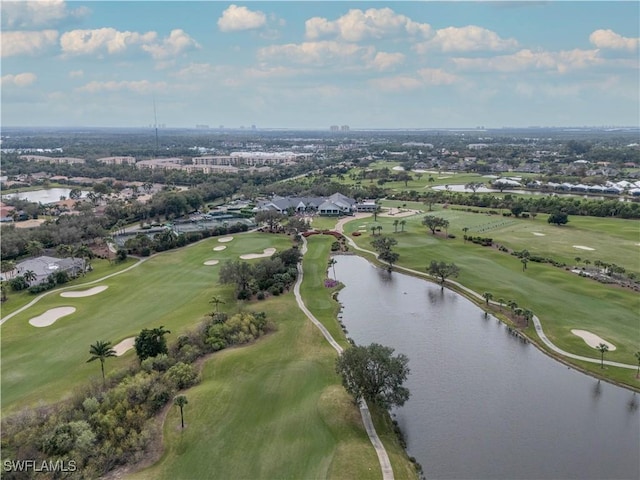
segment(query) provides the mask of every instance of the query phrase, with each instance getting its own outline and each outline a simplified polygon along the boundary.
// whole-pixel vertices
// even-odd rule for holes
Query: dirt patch
[[[45,327],[49,326],[53,324],[59,319],[63,317],[71,314],[75,312],[77,308],[71,307],[58,307],[49,310],[38,316],[34,317],[29,320],[29,324],[36,327]]]
[[[33,228],[38,227],[47,220],[43,219],[31,219],[29,220],[18,222],[12,222],[16,229],[17,228]]]
[[[78,298],[90,296],[100,293],[108,288],[108,286],[98,286],[82,291],[74,291],[62,292],[59,296],[66,298]]]

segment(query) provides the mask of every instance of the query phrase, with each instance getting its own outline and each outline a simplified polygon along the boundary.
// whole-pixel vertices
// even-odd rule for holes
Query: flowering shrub
[[[332,279],[325,279],[324,284],[325,287],[328,288],[333,288],[337,286],[338,284],[338,282],[336,280]]]

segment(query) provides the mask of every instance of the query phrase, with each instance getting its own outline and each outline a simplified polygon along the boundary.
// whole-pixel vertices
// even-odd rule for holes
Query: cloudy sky
[[[154,98],[158,123],[171,127],[193,127],[198,123],[232,128],[254,124],[259,128],[328,128],[331,124],[347,124],[354,128],[407,128],[532,126],[639,125],[639,2],[512,1],[470,2],[230,2],[114,1],[105,2],[47,1],[1,1],[1,40],[2,70],[1,119],[3,126],[147,126],[154,123]]]

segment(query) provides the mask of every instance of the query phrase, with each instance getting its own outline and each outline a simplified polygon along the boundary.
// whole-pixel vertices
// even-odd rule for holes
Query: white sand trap
[[[135,337],[130,337],[123,340],[113,347],[116,353],[116,356],[120,356],[122,355],[134,347],[135,339]]]
[[[262,254],[245,254],[240,256],[240,258],[245,260],[259,258],[269,257],[273,255],[276,251],[276,249],[274,248],[265,248]]]
[[[578,245],[573,245],[573,247],[578,249],[592,251],[596,249],[590,247]]]
[[[218,243],[219,242],[223,243],[230,242],[235,238],[233,236],[229,236],[227,237],[223,237],[218,239]]]
[[[571,333],[582,338],[590,347],[595,348],[601,343],[605,344],[609,347],[609,351],[613,351],[617,348],[612,344],[604,340],[600,337],[588,331],[582,330],[572,329]]]
[[[71,314],[75,312],[77,308],[71,307],[58,307],[49,310],[40,315],[29,320],[29,322],[32,326],[39,327],[46,327],[51,325],[59,319],[63,317]]]
[[[212,249],[215,251],[221,251],[227,248],[225,245],[220,245],[222,246],[217,246]]]
[[[102,292],[108,288],[108,286],[97,286],[99,287],[94,287],[87,290],[79,291],[73,291],[63,292],[59,295],[62,297],[69,298],[78,298],[90,296],[95,295]]]
[[[546,234],[538,232],[532,232],[533,235],[538,236],[546,236]]]
[[[219,263],[219,260],[207,260],[209,261],[205,261],[204,264],[205,265],[211,266],[216,265]]]

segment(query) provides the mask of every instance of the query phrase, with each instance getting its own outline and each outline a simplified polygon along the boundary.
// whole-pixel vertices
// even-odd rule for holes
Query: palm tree
[[[404,232],[404,228],[406,224],[406,220],[402,219],[399,223],[401,227],[401,232]]]
[[[33,281],[37,279],[37,275],[31,270],[26,270],[23,275],[23,279],[24,278],[26,282],[30,284]]]
[[[27,252],[33,257],[36,257],[42,254],[43,250],[43,246],[41,242],[33,240],[27,243],[26,248]]]
[[[489,292],[484,292],[482,295],[485,300],[487,305],[488,305],[490,301],[493,297],[493,294]]]
[[[87,363],[91,362],[95,360],[100,360],[103,379],[103,384],[106,384],[105,374],[104,369],[104,365],[105,359],[109,357],[113,357],[117,356],[115,350],[111,346],[111,342],[97,341],[96,343],[90,346],[90,352],[89,352],[92,356],[87,362]]]
[[[335,280],[337,279],[335,271],[335,265],[337,262],[337,260],[333,257],[331,257],[328,263],[328,267],[332,267],[334,279]]]
[[[73,250],[72,246],[67,244],[60,244],[56,249],[56,253],[60,256],[64,258],[66,258],[72,256]]]
[[[523,271],[525,271],[526,270],[528,261],[529,261],[527,257],[523,257],[522,259],[521,257],[521,262],[523,265]]]
[[[604,368],[604,362],[603,364],[604,359],[604,355],[609,349],[608,345],[607,345],[603,343],[599,343],[599,345],[595,348],[601,352],[601,368]]]
[[[378,231],[378,235],[380,235],[383,228],[382,225],[378,225],[376,228]]]
[[[467,236],[466,235],[469,229],[469,227],[463,227],[462,230],[464,234],[464,243],[466,243],[467,238],[466,238]]]
[[[635,354],[636,359],[638,360],[638,364],[637,377],[640,376],[640,351],[637,351]]]
[[[394,229],[394,233],[397,233],[398,223],[399,225],[399,220],[397,219],[396,218],[393,222]]]
[[[505,299],[501,297],[502,298],[498,298],[497,302],[498,302],[500,308],[502,311],[502,308],[505,303]]]
[[[376,225],[372,225],[370,228],[371,232],[372,230],[372,235],[375,236],[375,234],[377,227]]]
[[[184,422],[183,409],[186,404],[188,404],[188,401],[185,395],[179,395],[174,398],[174,404],[178,406],[180,408],[181,420],[181,428],[184,429]]]
[[[531,310],[525,309],[523,313],[523,315],[526,321],[526,325],[528,328],[530,320],[532,319],[534,314],[533,313]]]
[[[209,303],[215,305],[215,310],[216,314],[218,311],[218,307],[220,304],[224,304],[226,303],[219,298],[220,297],[213,296]]]
[[[84,269],[83,274],[89,266],[87,259],[88,260],[94,257],[93,251],[86,245],[80,245],[75,249],[74,254],[75,256],[80,257],[83,261],[84,265]]]

